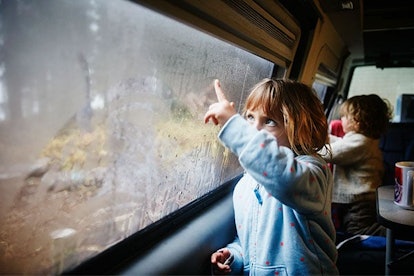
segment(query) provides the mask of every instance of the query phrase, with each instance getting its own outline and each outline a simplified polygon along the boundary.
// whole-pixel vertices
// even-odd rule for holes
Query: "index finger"
[[[215,79],[214,82],[214,86],[217,98],[219,102],[227,101],[227,98],[226,98],[224,93],[222,89],[221,90],[221,86],[220,83],[218,79]]]

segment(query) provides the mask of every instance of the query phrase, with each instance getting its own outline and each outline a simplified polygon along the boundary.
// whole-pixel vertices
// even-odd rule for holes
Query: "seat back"
[[[385,169],[385,173],[383,181],[383,185],[394,185],[394,177],[395,163],[401,161],[414,161],[414,122],[398,123],[394,122],[389,125],[387,132],[381,137],[380,142],[380,147],[383,153],[384,163]]]

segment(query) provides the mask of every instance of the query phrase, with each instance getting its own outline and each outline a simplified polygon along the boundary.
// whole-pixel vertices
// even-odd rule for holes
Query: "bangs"
[[[254,88],[246,101],[244,113],[248,110],[256,110],[261,109],[268,117],[272,118],[276,118],[280,117],[281,109],[280,102],[278,99],[275,87],[270,83],[266,83],[268,84],[264,86]]]

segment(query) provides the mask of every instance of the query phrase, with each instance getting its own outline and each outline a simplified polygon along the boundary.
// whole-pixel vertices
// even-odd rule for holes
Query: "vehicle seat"
[[[337,241],[338,256],[337,265],[340,275],[384,275],[385,271],[385,260],[386,238],[381,236],[355,235],[348,235],[341,233],[337,233]],[[393,272],[399,275],[412,275],[414,254],[410,253],[414,250],[414,242],[410,241],[395,239],[395,257],[400,260],[391,264]]]
[[[406,161],[414,161],[414,140],[410,142],[406,149],[405,158]]]
[[[382,150],[384,162],[385,170],[385,174],[383,180],[383,185],[394,185],[394,173],[395,163],[401,161],[414,161],[414,122],[407,122],[401,123],[393,122],[389,124],[387,132],[381,137],[380,142],[380,149]]]

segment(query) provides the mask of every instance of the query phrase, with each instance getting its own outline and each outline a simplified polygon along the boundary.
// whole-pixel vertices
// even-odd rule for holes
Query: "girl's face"
[[[246,119],[249,123],[249,124],[253,126],[258,130],[264,129],[274,136],[277,139],[279,146],[291,147],[290,146],[283,121],[283,117],[280,113],[280,117],[271,119],[261,110],[252,110],[248,109],[246,113]]]

